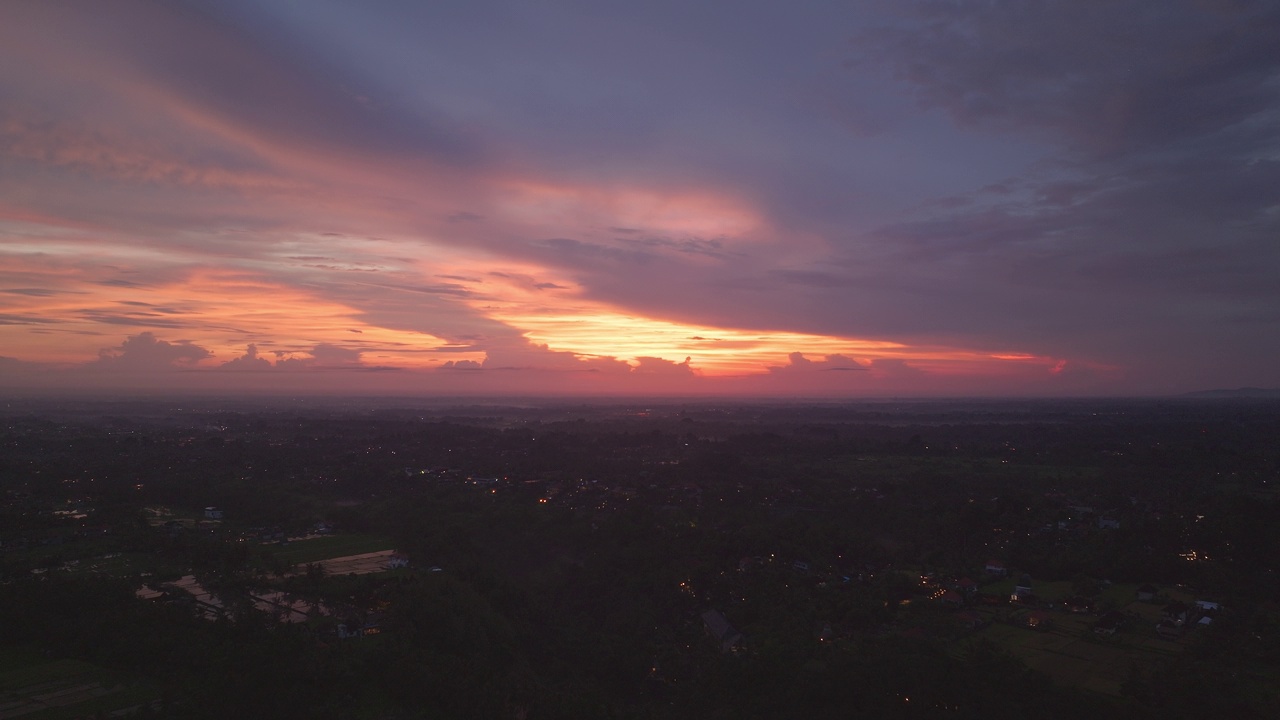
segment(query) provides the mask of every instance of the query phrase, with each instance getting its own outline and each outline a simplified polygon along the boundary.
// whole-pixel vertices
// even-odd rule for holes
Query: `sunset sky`
[[[9,2],[0,7],[0,390],[450,394],[750,395],[803,397],[1162,394],[1221,387],[1280,386],[1280,5],[1272,0],[712,2],[331,2],[327,1],[113,2]]]

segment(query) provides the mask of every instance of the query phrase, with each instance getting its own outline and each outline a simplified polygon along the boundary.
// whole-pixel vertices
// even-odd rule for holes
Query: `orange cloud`
[[[76,362],[90,352],[84,336],[116,336],[120,330],[162,331],[170,335],[192,338],[211,351],[207,364],[239,355],[249,342],[264,352],[311,353],[318,347],[341,352],[358,352],[371,363],[404,367],[429,367],[446,359],[477,359],[480,354],[438,353],[433,349],[449,344],[441,338],[427,333],[398,331],[365,323],[358,309],[245,271],[226,269],[199,269],[155,282],[140,274],[138,283],[126,280],[99,280],[87,271],[66,268],[54,277],[26,278],[33,287],[12,289],[0,295],[0,314],[10,321],[0,326],[0,336],[8,347],[21,348],[23,361]]]

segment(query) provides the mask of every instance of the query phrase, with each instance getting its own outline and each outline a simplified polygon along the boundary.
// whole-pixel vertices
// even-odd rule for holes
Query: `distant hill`
[[[1184,394],[1178,397],[1191,398],[1214,399],[1244,398],[1259,399],[1280,399],[1280,388],[1266,388],[1247,387],[1234,389],[1218,389],[1192,392]]]

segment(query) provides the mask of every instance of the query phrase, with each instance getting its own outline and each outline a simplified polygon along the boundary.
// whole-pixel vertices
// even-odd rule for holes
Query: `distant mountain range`
[[[1190,398],[1219,399],[1235,398],[1280,399],[1280,388],[1266,388],[1246,387],[1234,389],[1217,389],[1191,392],[1180,395],[1179,397]]]

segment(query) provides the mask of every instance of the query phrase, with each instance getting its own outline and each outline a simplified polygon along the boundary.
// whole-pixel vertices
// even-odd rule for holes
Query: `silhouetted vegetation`
[[[118,404],[11,407],[0,425],[0,647],[0,686],[20,703],[38,683],[20,669],[65,660],[100,669],[93,682],[139,717],[459,718],[1096,717],[1273,717],[1280,713],[1280,590],[1273,558],[1280,557],[1280,406],[1266,402],[1079,401],[828,405],[468,407],[356,406],[333,408]],[[350,575],[329,559],[364,554],[388,566]],[[409,567],[390,564],[391,547]]]

